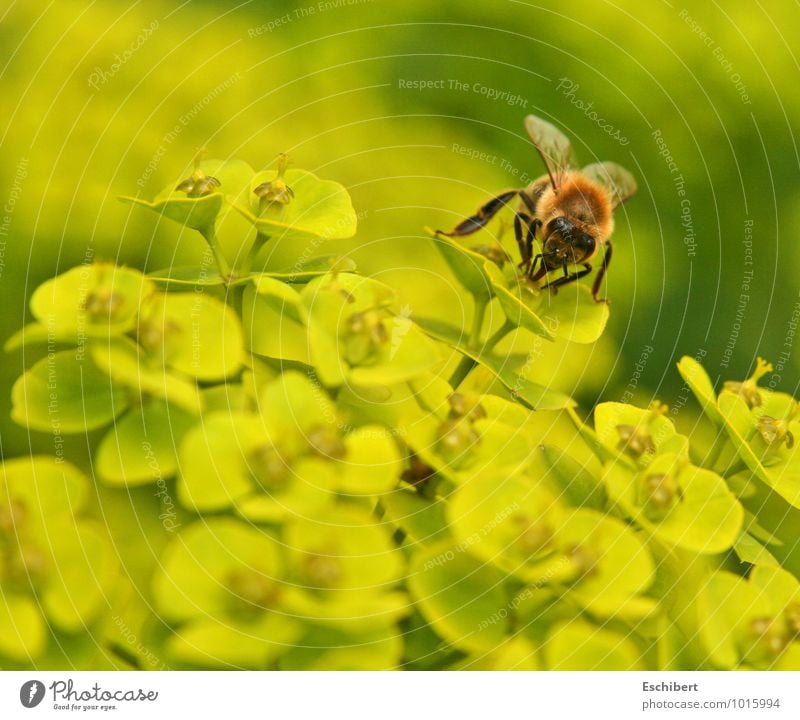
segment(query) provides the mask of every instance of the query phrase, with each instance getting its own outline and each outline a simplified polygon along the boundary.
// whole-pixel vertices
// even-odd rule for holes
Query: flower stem
[[[217,244],[215,229],[212,226],[201,231],[214,257],[218,271],[227,284],[230,279],[230,268],[224,256],[221,252]]]
[[[452,375],[449,382],[455,390],[479,362],[468,355],[464,355]],[[506,319],[503,325],[488,338],[480,348],[480,352],[489,352],[506,336],[515,329],[515,325]],[[472,349],[479,345],[480,335],[486,308],[485,302],[482,306],[477,306],[472,330],[468,344],[468,348]]]
[[[467,345],[470,350],[477,348],[479,342],[487,305],[486,301],[476,301],[472,326]],[[456,390],[472,369],[477,365],[477,361],[467,355],[463,355],[458,365],[449,380],[450,385]]]
[[[260,251],[269,239],[269,236],[263,234],[258,232],[252,245],[239,270],[238,275],[245,277],[250,274],[255,259]]]
[[[724,428],[719,428],[718,434],[716,436],[712,447],[707,455],[702,461],[701,466],[706,469],[713,471],[718,462],[723,449],[727,443],[728,439]]]

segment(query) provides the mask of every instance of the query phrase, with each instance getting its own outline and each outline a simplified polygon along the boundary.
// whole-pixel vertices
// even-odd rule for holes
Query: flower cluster
[[[768,366],[760,361],[752,378],[715,387],[697,362],[684,357],[678,368],[715,432],[688,437],[678,432],[664,405],[599,404],[587,425],[570,397],[553,389],[525,358],[496,349],[507,335],[588,344],[601,337],[609,312],[579,283],[552,294],[525,280],[496,243],[467,248],[439,235],[433,241],[475,309],[472,331],[406,311],[391,286],[359,274],[347,259],[320,257],[282,271],[252,270],[257,253],[275,237],[306,245],[354,235],[357,220],[345,188],[293,167],[281,156],[276,168],[257,173],[241,161],[203,161],[151,201],[133,201],[199,232],[215,258],[216,268],[177,268],[149,274],[103,261],[75,268],[41,285],[30,299],[33,319],[7,346],[47,349],[13,387],[13,418],[33,431],[84,434],[92,456],[82,472],[60,457],[7,460],[0,476],[0,584],[5,602],[0,617],[0,660],[12,667],[363,669],[686,669],[800,667],[800,592],[793,525],[800,502],[798,402],[757,385]],[[216,243],[216,226],[233,210],[254,226],[250,252],[231,262]],[[484,328],[489,306],[504,320],[493,332]],[[171,498],[170,525],[158,522],[164,497]]]

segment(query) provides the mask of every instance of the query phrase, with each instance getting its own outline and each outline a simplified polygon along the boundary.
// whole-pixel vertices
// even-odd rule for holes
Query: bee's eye
[[[569,235],[573,227],[573,226],[564,216],[558,217],[549,222],[548,227],[548,234],[556,233],[565,237]]]
[[[595,239],[586,233],[580,232],[574,240],[573,244],[588,253],[595,249]]]

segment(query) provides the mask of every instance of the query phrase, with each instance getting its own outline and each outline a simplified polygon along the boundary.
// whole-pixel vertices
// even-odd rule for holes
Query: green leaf
[[[402,460],[395,441],[387,428],[375,425],[360,427],[349,434],[344,439],[346,451],[345,457],[337,463],[338,476],[335,487],[339,492],[356,495],[375,495],[387,493],[395,487],[402,471]]]
[[[256,278],[265,276],[280,280],[287,283],[305,283],[309,281],[328,274],[332,272],[355,273],[357,269],[357,265],[351,258],[331,255],[312,258],[308,260],[300,260],[291,267],[276,271],[266,270],[261,273],[254,273],[251,277]]]
[[[287,555],[292,571],[292,578],[296,585],[329,601],[356,602],[360,599],[382,595],[404,577],[405,563],[403,555],[393,543],[390,524],[373,519],[369,512],[354,506],[339,505],[312,517],[296,517],[285,526],[284,533]]]
[[[738,667],[746,648],[753,643],[749,632],[754,619],[771,616],[771,609],[768,598],[753,585],[742,578],[729,572],[716,572],[709,576],[704,586],[700,588],[697,616],[699,638],[711,662],[719,669],[733,669]]]
[[[119,200],[125,203],[145,207],[183,226],[200,231],[205,231],[213,227],[223,207],[224,201],[223,194],[219,192],[196,198],[189,198],[179,192],[173,192],[166,196],[152,201],[136,197],[128,196],[119,196]]]
[[[184,285],[195,287],[211,287],[225,284],[225,279],[220,276],[218,270],[214,267],[199,266],[175,266],[148,273],[147,277],[157,283]]]
[[[723,420],[717,407],[717,399],[712,382],[701,364],[689,356],[683,356],[677,365],[678,371],[683,379],[689,387],[706,415],[718,426],[723,425]]]
[[[88,337],[101,337],[121,334],[133,328],[143,300],[153,294],[155,290],[153,283],[137,270],[116,265],[106,262],[98,262],[93,264],[76,267],[46,282],[37,288],[30,300],[31,312],[37,321],[47,329],[53,339],[81,342]]]
[[[108,384],[110,378],[114,389],[123,386],[129,389],[126,395],[139,400],[143,397],[161,398],[173,405],[191,414],[199,414],[201,407],[201,400],[196,386],[185,379],[160,367],[153,364],[134,343],[121,341],[102,345],[96,345],[89,349],[95,365],[109,376],[104,381]]]
[[[591,612],[601,616],[616,616],[637,618],[651,613],[655,608],[656,603],[640,597],[652,584],[655,572],[654,562],[642,540],[629,526],[617,519],[589,509],[577,509],[566,517],[558,528],[556,538],[558,545],[570,563],[591,568],[570,588],[569,595]]]
[[[547,471],[541,474],[556,482],[567,501],[573,505],[601,509],[605,507],[606,499],[604,486],[588,466],[590,462],[583,458],[573,442],[562,449],[548,444],[540,445],[540,457]]]
[[[459,669],[489,671],[520,671],[541,670],[537,647],[522,635],[507,640],[489,654],[483,653],[467,658],[452,669]]]
[[[766,547],[754,537],[750,534],[746,532],[742,532],[739,536],[734,544],[733,548],[740,561],[755,565],[766,566],[780,567],[779,563]]]
[[[201,292],[158,294],[152,298],[143,314],[142,326],[139,330],[139,339],[149,352],[169,366],[192,377],[205,381],[223,380],[237,372],[243,361],[243,339],[240,321],[236,313],[224,303]]]
[[[137,409],[130,411],[109,430],[100,443],[95,454],[95,470],[105,482],[115,485],[136,485],[162,481],[176,474],[178,466],[177,449],[183,436],[196,422],[196,418],[155,398]]]
[[[488,352],[470,349],[467,345],[466,338],[461,330],[435,319],[415,317],[415,322],[430,336],[447,344],[486,368],[504,384],[515,398],[520,400],[529,407],[539,410],[552,410],[575,406],[574,401],[564,394],[533,382],[523,375],[515,372],[504,357]]]
[[[315,671],[348,670],[373,671],[397,669],[401,660],[404,645],[403,640],[394,628],[382,628],[378,630],[353,634],[326,627],[314,627],[287,653],[279,660],[279,670],[304,670]]]
[[[503,585],[504,575],[490,565],[483,564],[457,546],[443,541],[414,554],[407,583],[418,608],[439,635],[456,648],[469,652],[489,652],[501,645],[510,629],[508,604],[509,600]]]
[[[194,619],[235,617],[237,607],[249,613],[261,613],[272,601],[273,593],[279,590],[283,565],[279,544],[264,531],[232,518],[218,517],[196,522],[180,532],[171,542],[164,552],[153,580],[153,597],[156,610],[169,623],[179,623]],[[242,594],[252,588],[262,599],[246,597]]]
[[[178,466],[181,470],[176,492],[182,505],[199,510],[213,510],[228,507],[254,490],[254,485],[247,459],[247,453],[264,444],[264,431],[257,419],[247,414],[218,411],[205,414],[202,422],[186,433],[180,445]]]
[[[45,432],[77,433],[105,426],[129,407],[130,393],[124,388],[118,387],[102,372],[82,355],[77,356],[75,351],[62,351],[49,354],[21,376],[15,383],[12,390],[12,417],[18,424]]]
[[[461,245],[447,236],[431,232],[436,248],[442,256],[459,282],[473,295],[477,302],[486,303],[494,296],[494,285],[486,270],[486,257]]]
[[[214,226],[218,218],[226,213],[227,207],[224,203],[224,196],[240,196],[253,174],[252,168],[246,163],[238,159],[226,160],[209,159],[198,162],[196,169],[206,175],[217,179],[219,185],[215,191],[200,197],[187,197],[186,193],[175,189],[184,177],[177,178],[160,192],[152,202],[140,198],[125,196],[118,198],[124,202],[146,207],[184,226],[206,233]]]
[[[444,540],[449,536],[449,529],[445,514],[446,503],[442,500],[428,500],[416,494],[403,489],[388,493],[381,498],[381,504],[384,509],[386,518],[405,533],[412,542],[425,546]]]
[[[239,622],[213,617],[198,618],[176,632],[166,640],[166,651],[172,662],[197,667],[214,667],[266,669],[293,646],[302,634],[302,625],[285,615],[266,612],[252,622]]]
[[[663,453],[674,453],[686,456],[688,452],[688,441],[685,436],[678,434],[672,422],[659,411],[640,409],[623,403],[613,402],[604,402],[595,408],[594,421],[597,437],[606,450],[606,459],[616,459],[623,457],[628,464],[635,463],[642,467],[647,466],[654,456]],[[622,431],[626,428],[631,428],[647,440],[654,452],[649,450],[641,453],[635,452],[635,446],[625,439]]]
[[[57,530],[58,543],[52,543],[54,569],[41,597],[43,610],[52,624],[65,632],[76,633],[82,631],[102,612],[107,609],[107,596],[117,575],[117,559],[109,540],[97,523],[86,521],[81,521],[74,525],[64,525]]]
[[[298,302],[297,293],[287,286],[274,280],[269,284],[260,279],[259,285],[265,292],[259,292],[253,287],[246,287],[244,291],[242,316],[245,336],[245,346],[253,352],[266,357],[311,365],[309,342],[304,309]]]
[[[0,607],[0,655],[5,656],[17,661],[33,661],[44,652],[47,641],[47,630],[36,601],[32,598],[25,596],[17,596],[4,592]]]
[[[272,237],[306,240],[310,238],[337,239],[349,238],[356,233],[357,217],[346,189],[338,183],[320,179],[312,173],[304,170],[290,168],[285,173],[285,180],[295,196],[288,204],[272,203],[261,210],[259,199],[253,191],[258,187],[278,178],[278,170],[269,170],[257,173],[250,182],[249,208],[237,203],[234,208],[251,222],[261,234]]]
[[[36,523],[46,532],[47,523],[63,517],[69,517],[81,510],[86,503],[89,481],[77,468],[59,458],[44,456],[33,456],[5,460],[0,467],[0,506],[7,500],[13,503],[21,503],[24,509],[26,528],[31,521]]]
[[[553,627],[543,648],[548,669],[563,671],[581,671],[600,670],[604,671],[641,670],[642,666],[639,650],[633,642],[622,634],[603,628],[598,628],[582,620],[575,620],[561,623]]]
[[[595,342],[602,334],[609,318],[609,307],[607,303],[594,301],[588,287],[574,283],[558,289],[558,293],[542,291],[538,314],[555,336],[572,342],[587,344]]]
[[[741,396],[728,392],[724,392],[719,395],[718,404],[720,413],[725,423],[726,430],[740,457],[752,473],[781,496],[794,507],[800,507],[800,456],[798,452],[800,446],[796,445],[790,450],[781,450],[786,455],[776,455],[780,462],[766,467],[762,460],[768,453],[757,454],[748,439],[754,436],[756,428],[756,419],[744,400]]]
[[[556,557],[554,537],[562,523],[563,511],[554,495],[542,483],[534,484],[528,478],[502,473],[488,471],[465,480],[452,498],[446,510],[452,532],[458,542],[457,549],[461,552],[468,552],[485,562],[493,564],[507,573],[513,573],[523,580],[537,582],[554,576],[551,570],[551,563]]]
[[[730,549],[740,535],[744,513],[743,509],[722,478],[713,472],[684,464],[677,456],[669,454],[656,457],[646,471],[636,475],[620,463],[611,463],[605,469],[604,480],[610,499],[621,506],[626,514],[664,543],[702,554],[716,554]],[[651,476],[661,474],[674,478],[680,494],[675,503],[660,520],[651,520],[639,497],[639,489],[644,482],[644,475]]]
[[[506,279],[501,270],[492,261],[485,261],[486,274],[490,277],[494,292],[509,323],[517,327],[521,327],[535,334],[550,340],[555,337],[552,331],[552,326],[549,327],[533,308],[539,305],[537,296],[529,297],[532,291],[525,285],[521,285],[514,293],[506,286]]]

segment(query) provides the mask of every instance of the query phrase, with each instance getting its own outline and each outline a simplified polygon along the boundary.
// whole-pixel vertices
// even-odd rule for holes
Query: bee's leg
[[[524,190],[519,193],[521,200],[528,210],[531,216],[535,216],[537,211],[537,201],[530,197]]]
[[[582,270],[572,273],[568,273],[566,264],[564,267],[564,276],[546,284],[542,289],[554,289],[575,281],[585,276],[592,271],[592,266],[584,262]]]
[[[469,235],[481,229],[509,202],[521,192],[518,190],[510,190],[494,198],[481,207],[474,215],[462,221],[450,232],[437,231],[437,233],[449,237],[457,237]]]
[[[516,213],[514,220],[515,237],[518,245],[521,261],[518,265],[519,268],[523,268],[527,271],[531,264],[533,253],[533,244],[536,232],[541,224],[538,219],[534,219],[523,213]],[[526,228],[523,239],[523,222]]]
[[[608,299],[599,298],[598,295],[603,278],[610,264],[613,248],[610,239],[607,243],[606,249],[601,266],[600,267],[592,287],[592,295],[594,300],[599,303],[604,302],[608,304]]]

